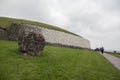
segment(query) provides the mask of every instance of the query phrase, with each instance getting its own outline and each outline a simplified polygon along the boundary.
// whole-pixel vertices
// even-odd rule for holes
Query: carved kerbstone
[[[19,50],[21,54],[26,55],[30,55],[35,56],[33,55],[38,56],[42,53],[42,52],[45,45],[45,40],[43,36],[42,35],[42,34],[35,33],[34,31],[30,32],[30,31],[25,32],[27,31],[24,31],[20,32],[20,33],[18,37],[18,40]]]

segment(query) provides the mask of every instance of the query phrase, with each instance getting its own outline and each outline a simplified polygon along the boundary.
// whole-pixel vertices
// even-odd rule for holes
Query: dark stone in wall
[[[7,31],[3,29],[0,29],[0,40],[8,40]]]
[[[7,31],[7,29],[0,26],[0,30],[1,29],[5,31]]]
[[[18,40],[18,37],[19,31],[22,26],[18,25],[20,24],[12,23],[9,29],[8,30],[8,36],[9,40],[16,41]]]
[[[18,40],[18,36],[21,31],[26,31],[27,32],[32,31],[38,34],[43,34],[41,32],[41,28],[39,28],[35,26],[31,25],[23,24],[12,23],[9,29],[8,30],[8,36],[9,40],[16,41]]]
[[[18,37],[18,40],[19,50],[21,54],[26,55],[30,55],[35,56],[33,55],[38,56],[42,53],[42,52],[45,45],[45,41],[44,37],[40,34],[38,34],[34,32],[27,32],[24,31],[20,32],[20,33]]]
[[[45,45],[54,46],[59,47],[63,47],[75,49],[80,49],[91,50],[91,49],[79,47],[70,45],[66,45],[57,43],[52,43],[46,42]]]

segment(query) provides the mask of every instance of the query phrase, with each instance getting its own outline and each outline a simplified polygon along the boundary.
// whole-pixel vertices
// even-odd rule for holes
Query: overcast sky
[[[94,48],[103,46],[105,49],[110,50],[119,50],[120,52],[120,0],[0,0],[0,16],[3,17],[3,16],[16,18],[32,20],[46,23],[63,28],[77,34],[82,36],[86,39],[90,40],[91,44],[91,48]]]

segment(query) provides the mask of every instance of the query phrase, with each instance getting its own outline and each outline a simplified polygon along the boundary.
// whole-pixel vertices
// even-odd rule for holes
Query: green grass
[[[110,54],[119,58],[120,58],[120,53],[107,53]]]
[[[63,48],[58,47],[46,46],[44,50],[42,55],[38,57],[34,56],[26,56],[18,55],[18,46],[16,42],[4,41],[0,41],[0,80],[120,80],[120,71],[119,71],[115,68],[101,55],[93,51],[88,51],[75,49]]]
[[[45,28],[51,29],[63,32],[75,35],[79,36],[78,35],[63,29],[59,28],[58,27],[47,24],[39,22],[32,21],[28,20],[19,19],[11,18],[4,17],[0,17],[0,26],[5,27],[3,28],[7,28],[10,27],[11,23],[15,23],[24,24],[28,24],[38,26]]]
[[[120,54],[114,54],[112,55],[116,55],[115,56],[120,58]]]

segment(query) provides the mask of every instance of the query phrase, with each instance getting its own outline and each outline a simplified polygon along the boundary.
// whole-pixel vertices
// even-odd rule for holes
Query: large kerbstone
[[[42,53],[42,52],[45,45],[45,41],[44,37],[40,34],[33,32],[28,31],[26,32],[27,31],[24,31],[20,32],[20,33],[18,37],[18,41],[19,49],[20,53],[26,55],[30,55],[35,56],[33,55],[38,56]]]

